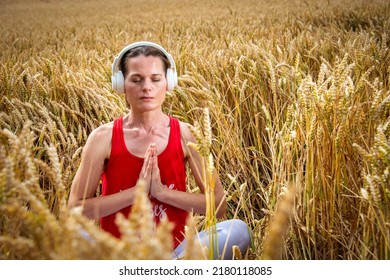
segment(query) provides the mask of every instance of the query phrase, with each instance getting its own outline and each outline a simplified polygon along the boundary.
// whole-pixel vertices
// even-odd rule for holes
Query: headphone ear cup
[[[173,70],[171,69],[173,68],[169,68],[168,67],[166,76],[167,80],[167,89],[168,91],[172,91],[177,85],[177,72]]]
[[[175,71],[177,70],[173,71],[173,80],[174,86],[175,88],[178,84],[178,80],[177,71]]]
[[[167,71],[166,75],[167,83],[167,90],[169,91],[173,90],[175,85],[174,82],[174,74],[171,68],[168,68]]]
[[[124,93],[124,77],[121,71],[117,71],[113,77],[112,75],[112,88],[119,93]]]

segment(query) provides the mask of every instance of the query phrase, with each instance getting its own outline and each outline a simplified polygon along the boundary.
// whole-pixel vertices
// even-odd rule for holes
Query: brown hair
[[[127,61],[131,58],[139,56],[139,55],[150,56],[160,57],[163,63],[164,71],[166,73],[168,68],[170,64],[168,59],[163,52],[156,48],[149,46],[141,46],[131,49],[123,55],[120,61],[119,66],[119,70],[124,74],[122,75],[126,76],[128,70],[127,65]]]

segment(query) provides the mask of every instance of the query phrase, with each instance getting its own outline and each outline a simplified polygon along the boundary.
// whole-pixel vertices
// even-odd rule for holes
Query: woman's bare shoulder
[[[192,125],[186,122],[184,122],[180,121],[180,128],[181,140],[184,154],[186,158],[190,155],[189,150],[188,144],[191,143],[195,143],[196,141],[191,131],[191,129]]]
[[[103,140],[106,138],[111,138],[114,121],[107,123],[100,126],[91,131],[90,137],[100,139],[98,140]]]
[[[100,155],[104,157],[104,158],[108,158],[110,149],[111,149],[112,132],[113,126],[113,122],[111,122],[102,125],[94,129],[90,134],[85,145],[84,149],[87,153],[91,154]]]
[[[180,131],[182,139],[187,143],[189,141],[193,142],[194,140],[194,138],[192,134],[191,129],[192,125],[186,122],[180,121],[179,120],[180,126]]]

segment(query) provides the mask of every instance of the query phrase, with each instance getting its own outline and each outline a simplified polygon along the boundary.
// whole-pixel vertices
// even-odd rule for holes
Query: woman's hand
[[[145,191],[157,199],[161,198],[161,195],[168,189],[161,182],[160,171],[158,167],[157,152],[156,145],[153,143],[149,145],[149,146],[146,152],[143,165],[140,173],[139,178],[145,181],[146,188]]]
[[[152,176],[152,171],[153,167],[152,156],[156,149],[156,145],[152,143],[153,144],[150,144],[145,154],[144,161],[139,177],[139,179],[141,179],[145,181],[145,188],[146,186],[145,192],[147,193],[151,192],[150,191]]]
[[[151,153],[150,157],[151,171],[151,179],[150,192],[151,196],[152,196],[161,201],[163,199],[161,199],[163,195],[167,190],[168,192],[168,188],[162,184],[160,175],[160,171],[158,166],[157,153],[155,146],[154,146]]]

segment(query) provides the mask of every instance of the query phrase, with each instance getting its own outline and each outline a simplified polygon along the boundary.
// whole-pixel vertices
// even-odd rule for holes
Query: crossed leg
[[[214,259],[220,259],[231,260],[233,256],[232,246],[238,246],[242,254],[245,254],[248,249],[250,245],[251,239],[249,231],[247,224],[240,220],[236,219],[232,219],[221,222],[216,225],[217,238],[218,244],[215,244],[214,253]],[[185,239],[176,247],[173,253],[175,260],[183,257],[185,248],[186,246],[187,240]],[[199,242],[203,245],[209,246],[209,234],[206,229],[198,233]],[[216,246],[218,246],[218,251],[216,247]]]

